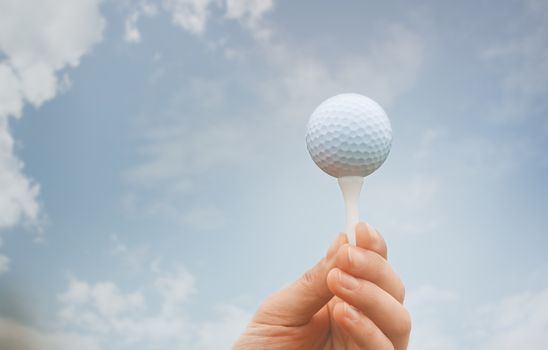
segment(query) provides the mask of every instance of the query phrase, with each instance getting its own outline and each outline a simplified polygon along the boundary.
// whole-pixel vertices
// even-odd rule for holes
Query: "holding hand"
[[[340,350],[346,349],[403,350],[407,348],[411,326],[410,315],[403,306],[404,286],[387,261],[387,249],[384,239],[366,223],[361,223],[356,226],[356,247],[349,246],[346,235],[340,234],[329,249],[325,258],[290,286],[274,294],[263,303],[244,332],[234,345],[233,350]]]

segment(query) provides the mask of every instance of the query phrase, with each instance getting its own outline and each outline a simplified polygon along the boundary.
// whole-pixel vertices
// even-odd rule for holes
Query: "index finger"
[[[385,259],[387,259],[387,246],[385,241],[381,235],[374,229],[368,224],[364,222],[361,222],[356,225],[356,246],[367,250],[371,250],[382,256]]]

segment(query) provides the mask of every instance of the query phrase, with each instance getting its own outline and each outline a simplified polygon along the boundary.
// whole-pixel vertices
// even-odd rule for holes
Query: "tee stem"
[[[346,218],[346,233],[351,245],[356,245],[355,234],[355,228],[359,221],[359,211],[358,207],[360,194],[364,179],[362,176],[345,176],[337,179],[345,202]]]

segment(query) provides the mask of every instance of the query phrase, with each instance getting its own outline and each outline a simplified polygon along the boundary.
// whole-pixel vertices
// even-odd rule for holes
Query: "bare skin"
[[[349,246],[346,235],[340,234],[329,249],[325,257],[293,284],[269,297],[261,306],[244,332],[234,344],[233,350],[359,350],[407,350],[411,326],[410,315],[403,306],[404,294],[404,286],[387,261],[387,248],[384,240],[379,233],[365,223],[361,223],[356,226],[356,247]]]

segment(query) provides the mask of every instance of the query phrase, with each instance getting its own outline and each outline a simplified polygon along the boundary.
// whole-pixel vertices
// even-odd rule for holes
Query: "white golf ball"
[[[360,176],[364,177],[370,174],[380,167],[387,157],[391,148],[392,132],[390,122],[385,112],[379,104],[367,97],[359,94],[345,93],[330,98],[321,103],[311,115],[307,127],[306,141],[308,150],[315,163],[326,173],[337,178],[345,176]]]

